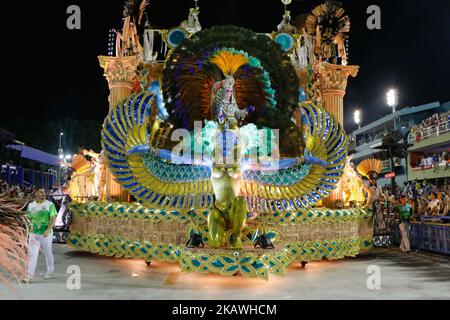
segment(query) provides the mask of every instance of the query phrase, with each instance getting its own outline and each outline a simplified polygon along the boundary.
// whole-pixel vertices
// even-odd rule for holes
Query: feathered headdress
[[[315,50],[316,54],[319,54],[326,58],[331,58],[334,53],[341,58],[346,65],[347,57],[345,46],[345,40],[350,29],[350,18],[346,15],[341,3],[337,1],[327,1],[327,2],[316,7],[307,18],[306,23],[306,28],[308,33],[315,36],[316,47]],[[333,52],[334,48],[336,48],[337,52]]]
[[[214,64],[219,67],[225,76],[232,76],[243,66],[248,63],[248,57],[241,53],[223,50],[218,52],[214,57],[212,57],[210,61]]]
[[[236,92],[234,88],[236,83],[234,78],[234,74],[243,66],[248,63],[248,58],[244,54],[240,53],[222,50],[209,61],[219,67],[226,79],[214,83],[211,91],[210,100],[210,105],[211,115],[216,114],[215,106],[217,94],[218,94],[220,89],[231,88],[234,91],[233,98],[235,98]],[[222,92],[223,95],[223,89]]]
[[[125,2],[123,14],[124,18],[131,17],[131,19],[139,25],[141,24],[143,16],[147,7],[149,4],[149,0],[127,0]]]
[[[380,160],[371,158],[372,159],[367,159],[363,161],[358,165],[357,170],[360,174],[368,178],[368,179],[372,178],[377,179],[379,175],[383,169],[383,165],[381,161]]]
[[[245,123],[252,123],[260,127],[280,129],[280,135],[286,137],[292,137],[291,141],[285,138],[280,147],[282,154],[298,155],[298,148],[302,141],[302,136],[300,131],[291,120],[294,111],[298,106],[298,88],[299,80],[288,56],[282,52],[278,45],[265,35],[259,35],[250,30],[231,26],[217,26],[212,28],[201,31],[185,41],[172,52],[163,72],[163,83],[162,87],[171,123],[177,128],[193,129],[194,121],[215,120],[215,115],[211,109],[211,93],[221,87],[226,78],[232,76],[235,82],[234,87],[236,102],[239,108],[243,109],[252,106],[254,111],[245,118]]]

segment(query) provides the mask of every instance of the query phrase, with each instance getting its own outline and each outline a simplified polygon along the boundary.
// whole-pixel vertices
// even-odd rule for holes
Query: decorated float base
[[[344,210],[316,209],[306,209],[293,213],[272,216],[265,222],[267,233],[274,245],[275,249],[259,249],[252,246],[250,239],[256,227],[256,222],[248,221],[243,238],[243,249],[237,250],[226,248],[213,249],[208,247],[206,226],[207,210],[201,213],[170,211],[148,209],[139,204],[90,202],[84,204],[74,203],[70,208],[73,215],[68,243],[71,247],[107,256],[142,259],[147,262],[156,261],[165,261],[179,264],[182,271],[231,275],[239,273],[246,277],[268,279],[269,274],[284,275],[287,267],[292,264],[327,259],[332,260],[355,256],[362,251],[372,247],[373,228],[371,211],[359,208]],[[186,243],[193,232],[202,235],[205,248],[186,248]]]

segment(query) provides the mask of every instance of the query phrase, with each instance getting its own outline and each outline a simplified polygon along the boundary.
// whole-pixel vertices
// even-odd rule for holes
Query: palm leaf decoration
[[[26,275],[28,258],[28,230],[27,223],[23,215],[23,212],[12,209],[10,206],[0,205],[0,283],[6,286],[12,291],[14,291],[12,284],[13,279],[18,282]]]

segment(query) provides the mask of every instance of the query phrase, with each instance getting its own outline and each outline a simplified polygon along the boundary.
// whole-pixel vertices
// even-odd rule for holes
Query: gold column
[[[110,93],[108,100],[110,110],[115,106],[131,95],[133,82],[137,74],[137,70],[140,60],[139,56],[122,57],[99,56],[100,65],[104,70],[104,75],[108,82]],[[114,177],[107,167],[106,174],[106,201],[129,201],[129,195],[114,179]]]
[[[322,101],[324,108],[332,114],[338,121],[343,128],[343,101],[346,91],[348,78],[349,76],[356,77],[359,70],[359,66],[345,66],[323,63],[320,69],[320,89],[322,97]]]
[[[320,88],[323,106],[327,111],[333,115],[344,129],[344,98],[346,91],[348,78],[349,76],[356,77],[359,70],[359,66],[345,66],[325,63],[320,66]],[[338,184],[336,189],[331,193],[329,197],[323,200],[323,205],[329,208],[335,208],[335,204],[337,200],[343,200],[341,180]]]
[[[140,60],[139,56],[121,57],[99,56],[100,65],[104,70],[104,75],[107,79],[110,91],[110,95],[108,99],[110,109],[115,106],[126,98],[131,95],[133,82],[137,74],[137,70]]]

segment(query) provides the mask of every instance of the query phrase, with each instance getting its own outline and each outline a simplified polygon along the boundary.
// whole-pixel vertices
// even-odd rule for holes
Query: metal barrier
[[[35,170],[27,169],[19,166],[15,166],[3,165],[1,168],[1,178],[5,181],[10,185],[29,186],[43,187],[47,189],[52,189],[56,181],[56,177],[53,173],[49,173]]]
[[[411,242],[412,248],[425,251],[429,251],[446,255],[450,255],[450,224],[448,225],[441,223],[430,223],[425,220],[420,222],[412,222],[411,227]],[[436,219],[438,219],[441,221],[450,221],[450,217],[440,217]]]

